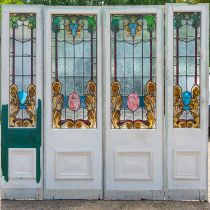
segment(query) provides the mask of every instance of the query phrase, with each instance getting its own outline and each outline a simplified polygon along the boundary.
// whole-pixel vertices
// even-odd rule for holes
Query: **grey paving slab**
[[[178,210],[182,209],[191,210],[197,209],[196,210],[210,209],[210,202],[200,202],[196,201],[192,202],[188,201],[181,202],[163,201],[93,201],[75,200],[71,200],[37,201],[9,201],[3,200],[5,201],[1,201],[1,209],[4,210],[52,210],[56,209],[61,210],[68,210],[66,209],[75,210],[131,210],[149,210],[164,209]]]

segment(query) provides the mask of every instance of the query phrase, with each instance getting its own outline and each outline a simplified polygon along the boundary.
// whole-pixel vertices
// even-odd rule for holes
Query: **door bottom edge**
[[[195,200],[204,201],[208,201],[208,190],[196,189],[169,189],[165,191],[165,200],[181,201],[188,200]]]
[[[11,200],[43,200],[43,190],[40,188],[2,188],[1,191],[0,195],[2,200],[6,199]]]
[[[105,190],[104,195],[104,200],[164,200],[164,191],[162,190]]]
[[[74,200],[78,199],[91,200],[98,200],[103,199],[103,195],[102,190],[98,189],[83,189],[79,190],[59,189],[49,189],[44,191],[44,199],[54,200],[55,199],[67,199]]]
[[[186,189],[178,189],[180,190],[175,189],[172,189],[168,190],[120,190],[105,190],[104,195],[104,200],[161,200],[171,200],[178,201],[191,200],[207,201],[208,199],[208,191],[199,189],[194,190]]]

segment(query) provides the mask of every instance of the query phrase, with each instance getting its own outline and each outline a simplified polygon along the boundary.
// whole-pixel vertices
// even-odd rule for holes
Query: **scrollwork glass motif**
[[[174,105],[173,112],[173,128],[200,128],[200,64],[200,13],[174,13],[174,76],[173,101]]]
[[[112,15],[111,18],[111,90],[111,127],[114,129],[152,129],[156,128],[156,70],[156,19],[155,15]]]
[[[10,74],[9,109],[9,127],[36,127],[36,74],[35,68],[36,70],[35,62],[36,58],[35,54],[36,42],[36,14],[21,14],[10,14]]]
[[[51,39],[52,47],[52,127],[62,129],[81,129],[79,128],[87,129],[96,128],[96,103],[97,105],[96,97],[97,93],[96,76],[97,59],[96,55],[97,47],[96,15],[52,15],[52,41]]]

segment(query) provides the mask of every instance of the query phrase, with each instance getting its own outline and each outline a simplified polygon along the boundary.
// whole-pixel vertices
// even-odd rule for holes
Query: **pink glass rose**
[[[69,96],[69,108],[73,111],[77,111],[80,107],[80,97],[78,93],[74,92],[72,92]]]
[[[129,109],[129,110],[134,111],[136,111],[139,107],[139,98],[137,94],[136,93],[132,93],[128,95],[127,101],[127,105]]]

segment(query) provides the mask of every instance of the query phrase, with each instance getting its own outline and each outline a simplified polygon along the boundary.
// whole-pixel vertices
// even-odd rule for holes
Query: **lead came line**
[[[180,84],[179,83],[179,30],[177,26],[176,31],[176,85]]]
[[[117,59],[116,61],[117,57],[117,52],[116,47],[117,49],[116,36],[116,32],[114,32],[114,79],[116,82],[117,78]]]
[[[13,46],[12,44],[13,48],[13,67],[12,80],[13,84],[15,84],[15,28],[13,28]]]
[[[150,33],[150,79],[152,82],[152,30]]]
[[[91,33],[91,79],[93,82],[93,33]]]
[[[75,37],[73,37],[73,59],[74,57],[73,61],[74,75],[74,93],[75,91]],[[73,111],[74,115],[74,122],[75,120],[76,112],[75,114],[76,111],[75,110]]]
[[[56,81],[58,81],[58,56],[57,41],[57,32],[55,32],[55,73]]]
[[[24,41],[23,43],[24,39],[24,22],[22,22],[22,90],[24,90],[23,82],[24,76],[23,77],[24,71],[24,61],[23,57],[24,51]],[[22,115],[22,120],[23,118],[23,109],[21,109]]]
[[[141,94],[143,98],[144,94],[144,89],[143,84],[144,86],[143,81],[144,78],[143,73],[143,64],[144,64],[143,60],[143,56],[144,52],[143,54],[144,49],[143,51],[144,38],[143,33],[144,29],[143,16],[142,19],[142,59],[141,57],[142,61],[142,82],[141,80],[142,84],[141,90],[143,90],[141,92],[143,93]],[[142,110],[142,114],[141,119],[144,120],[144,116],[143,118],[144,114],[144,107],[142,107],[141,110]]]
[[[64,26],[64,82],[65,86],[64,84],[65,89],[64,93],[65,91],[65,95],[64,97],[68,96],[67,95],[67,89],[66,91],[67,87],[66,70],[66,29]],[[65,120],[67,119],[66,114],[67,116],[67,111],[66,104],[65,105],[65,110],[64,108],[65,112],[64,110],[65,116]],[[66,25],[66,21],[64,18],[64,25]],[[64,99],[64,103],[66,103],[66,99],[65,97]]]
[[[33,84],[33,28],[31,28],[31,84]]]
[[[135,82],[134,67],[134,36],[133,38],[132,42],[133,41],[132,45],[133,49],[133,67],[132,65],[133,71],[133,92],[134,94]],[[132,113],[133,117],[133,122],[134,120],[134,110]]]
[[[195,27],[195,83],[197,86],[197,27]]]

